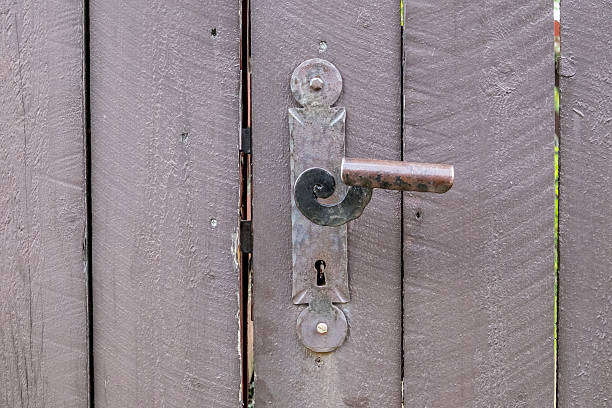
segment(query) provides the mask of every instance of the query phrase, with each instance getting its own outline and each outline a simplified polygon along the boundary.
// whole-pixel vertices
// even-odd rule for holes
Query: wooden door
[[[431,5],[411,1],[405,3],[404,40],[404,157],[421,161],[443,161],[455,164],[456,181],[452,191],[440,197],[404,194],[404,391],[406,407],[552,406],[555,392],[554,332],[555,282],[554,261],[554,146],[552,26],[552,6],[546,1],[526,1],[515,2],[493,1],[460,2],[446,1]]]
[[[608,29],[610,0],[568,0],[562,7],[562,42],[553,59],[553,4],[547,0],[442,0],[437,2],[362,0],[282,2],[270,0],[216,0],[49,1],[0,1],[0,408],[248,407],[609,407],[612,393],[611,363],[612,257],[610,238],[612,159],[610,93],[612,35]],[[315,57],[332,62],[342,74],[343,91],[335,106],[346,109],[346,157],[454,164],[455,186],[445,195],[377,190],[362,215],[348,224],[347,243],[350,301],[338,305],[348,320],[348,337],[336,351],[318,354],[305,348],[296,331],[296,319],[305,306],[292,303],[291,166],[288,109],[298,106],[291,93],[290,78],[298,64]]]
[[[255,330],[255,406],[293,407],[400,406],[402,373],[401,364],[402,268],[401,245],[401,195],[390,191],[374,195],[365,215],[348,226],[348,260],[352,301],[341,307],[350,322],[349,335],[344,344],[333,353],[318,354],[307,351],[296,336],[296,320],[302,308],[292,304],[292,249],[289,140],[287,109],[296,105],[290,91],[290,76],[294,69],[305,60],[318,56],[332,62],[341,72],[344,85],[342,94],[335,105],[346,107],[346,154],[351,156],[401,160],[401,32],[399,11],[395,3],[383,1],[350,1],[334,2],[319,1],[286,3],[281,8],[276,1],[251,1],[253,133],[254,324]]]
[[[93,253],[93,388],[96,407],[236,407],[239,399],[240,383],[238,273],[236,262],[236,231],[238,224],[238,154],[240,73],[239,60],[239,10],[235,4],[153,1],[126,2],[114,1],[94,2],[90,8],[91,30],[91,85]]]
[[[86,153],[83,54],[84,47],[83,4],[77,1],[56,2],[1,1],[0,9],[0,407],[46,407],[85,408],[89,405],[88,289],[88,234],[86,196]]]
[[[555,302],[554,77],[552,5],[544,1],[503,2],[499,1],[418,3],[403,2],[403,17],[394,2],[339,2],[311,1],[278,6],[274,1],[252,0],[254,231],[255,406],[399,407],[403,401],[406,407],[552,406],[555,399]],[[395,160],[450,163],[455,165],[456,183],[444,196],[378,191],[360,218],[348,224],[350,303],[339,305],[349,319],[349,336],[335,352],[320,354],[306,350],[296,334],[295,320],[302,307],[291,304],[291,245],[289,133],[286,108],[295,106],[289,87],[290,72],[302,61],[316,57],[331,61],[343,75],[343,94],[335,105],[346,107],[346,155]]]
[[[612,405],[612,328],[610,324],[612,313],[612,255],[610,217],[612,210],[609,199],[612,192],[612,105],[611,101],[612,69],[612,32],[598,28],[609,24],[610,15],[601,11],[612,6],[611,1],[585,2],[570,0],[564,2],[561,17],[562,42],[559,63],[560,121],[559,176],[559,288],[558,377],[558,407],[606,407]]]

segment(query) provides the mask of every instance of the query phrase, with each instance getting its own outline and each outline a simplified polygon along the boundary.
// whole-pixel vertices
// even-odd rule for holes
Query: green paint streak
[[[554,305],[554,387],[553,407],[557,406],[556,400],[557,380],[558,346],[558,294],[559,272],[558,268],[559,248],[559,137],[555,133],[554,160],[555,197],[554,212],[554,295],[555,293]],[[555,86],[555,109],[558,115],[559,110],[558,97],[558,92]]]
[[[404,17],[403,4],[403,0],[400,0],[400,4],[401,20],[401,27],[405,26],[404,25]]]
[[[554,92],[555,126],[554,149],[554,171],[555,193],[554,216],[554,316],[554,374],[553,407],[557,407],[558,345],[558,317],[559,301],[558,297],[559,293],[559,156],[560,134],[560,94],[557,86],[558,82],[558,62],[560,57],[561,49],[560,35],[554,37],[554,57],[556,73]],[[560,0],[553,0],[553,10],[555,20],[560,21]]]

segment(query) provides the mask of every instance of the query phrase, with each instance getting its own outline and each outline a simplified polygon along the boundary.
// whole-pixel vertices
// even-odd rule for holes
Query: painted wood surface
[[[0,407],[84,408],[88,406],[87,289],[86,229],[83,106],[83,18],[82,1],[67,1],[54,3],[30,1],[0,1]]]
[[[239,1],[123,1],[91,2],[91,70],[93,254],[93,320],[94,390],[96,407],[233,407],[239,405],[240,379],[239,346],[239,276],[235,262],[239,180],[238,157],[239,113]]]
[[[455,185],[444,196],[404,194],[404,394],[406,407],[477,407],[510,406],[547,407],[553,405],[554,387],[553,340],[554,307],[553,222],[554,218],[553,101],[554,70],[552,2],[527,0],[511,2],[496,0],[431,2],[404,1],[404,160],[455,164]]]
[[[560,173],[560,231],[558,369],[558,400],[560,408],[579,407],[602,408],[612,406],[612,257],[611,200],[612,194],[612,66],[612,35],[608,29],[612,2],[603,0],[591,2],[568,0],[562,3],[561,27],[562,55],[560,72],[561,112]]]
[[[401,405],[401,271],[400,193],[377,191],[363,215],[348,226],[348,261],[351,302],[341,306],[349,322],[349,334],[345,343],[333,353],[317,354],[307,351],[296,336],[296,320],[303,306],[293,305],[291,299],[292,256],[288,108],[297,106],[290,90],[290,77],[297,64],[317,56],[330,61],[340,70],[343,78],[343,94],[335,105],[346,107],[346,152],[348,156],[399,160],[401,148],[401,35],[399,3],[383,1],[318,1],[300,2],[253,0],[251,4],[253,133],[254,193],[253,203],[254,257],[255,401],[256,407],[396,407]]]

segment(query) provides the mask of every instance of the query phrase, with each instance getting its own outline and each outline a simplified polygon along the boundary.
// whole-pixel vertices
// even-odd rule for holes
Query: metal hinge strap
[[[253,241],[252,220],[240,220],[240,234],[239,238],[240,242],[240,248],[241,252],[246,253],[252,253],[253,245]]]
[[[252,143],[251,132],[251,128],[242,128],[241,131],[241,136],[240,151],[247,154],[251,154],[251,147]]]

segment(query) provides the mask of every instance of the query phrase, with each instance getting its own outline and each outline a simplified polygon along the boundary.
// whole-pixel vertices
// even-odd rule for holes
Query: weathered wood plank
[[[0,407],[84,408],[88,406],[87,283],[85,185],[83,119],[83,11],[81,1],[48,2],[0,0]]]
[[[554,218],[553,95],[554,78],[552,2],[525,0],[510,2],[497,0],[431,2],[405,1],[404,50],[404,95],[405,101],[404,160],[455,164],[455,186],[443,196],[404,194],[404,298],[405,402],[407,407],[465,407],[514,406],[547,407],[553,405],[554,387],[553,337],[554,309],[553,222]]]
[[[401,404],[401,275],[400,193],[377,191],[362,217],[348,225],[350,303],[338,306],[344,310],[349,322],[349,334],[345,343],[332,353],[318,355],[305,349],[296,335],[296,320],[303,307],[293,305],[291,299],[292,259],[288,108],[298,106],[291,94],[289,80],[295,67],[308,58],[319,57],[331,61],[341,72],[343,79],[343,94],[335,105],[346,107],[347,156],[399,160],[401,148],[401,35],[399,3],[384,1],[312,1],[301,2],[253,0],[251,4],[252,32],[254,203],[254,264],[255,406],[292,407],[395,407]]]
[[[94,379],[95,407],[238,407],[240,384],[238,302],[239,278],[235,262],[235,233],[238,225],[239,55],[239,2],[138,0],[127,2],[117,1],[91,2],[91,85],[92,141]]]
[[[610,227],[612,187],[612,35],[608,29],[612,2],[607,0],[589,2],[568,0],[562,3],[562,51],[560,87],[561,99],[560,186],[559,218],[560,240],[559,288],[558,393],[559,407],[609,407],[612,403],[612,306],[612,232]]]

